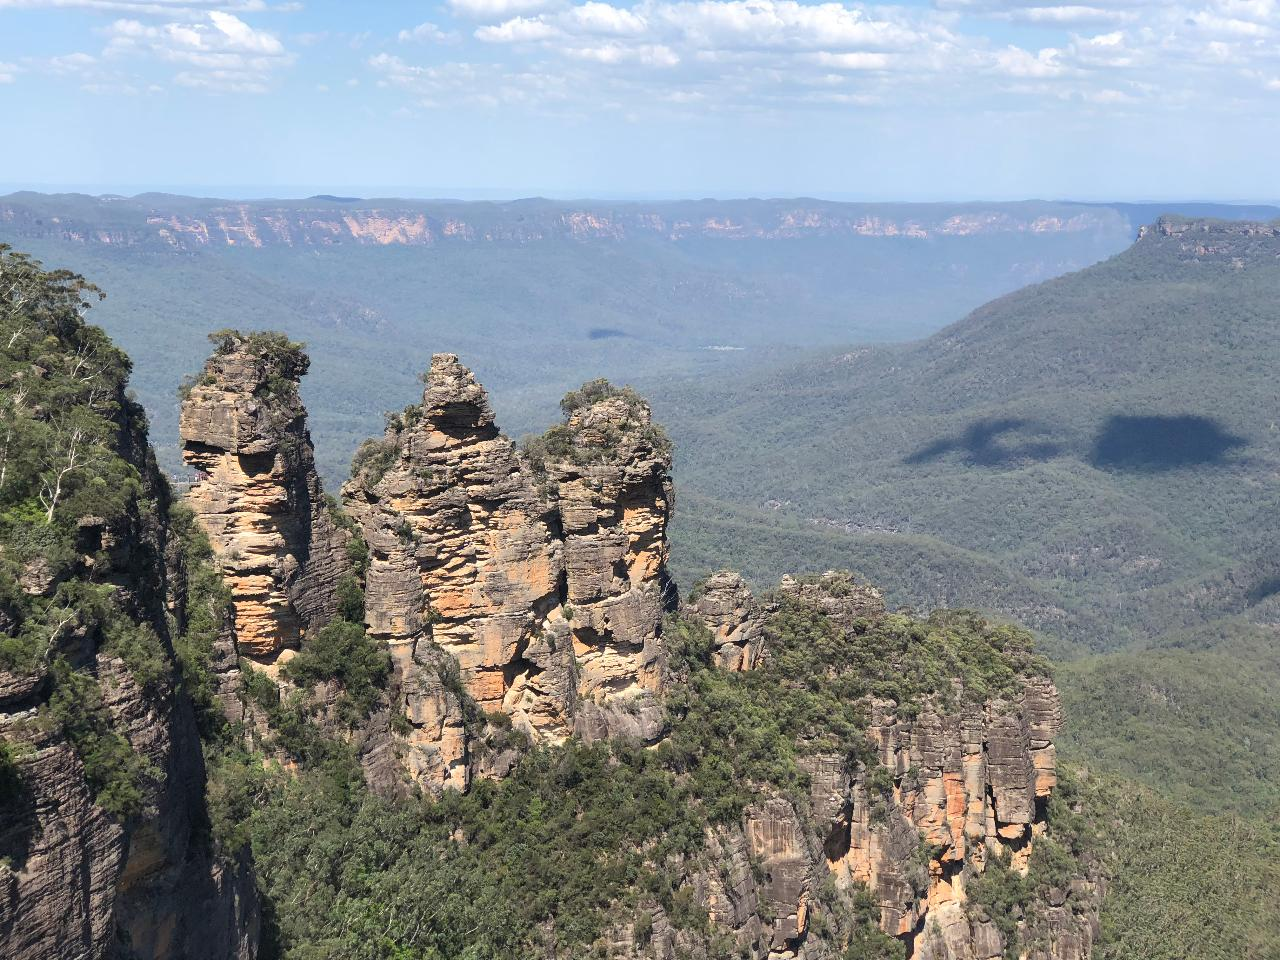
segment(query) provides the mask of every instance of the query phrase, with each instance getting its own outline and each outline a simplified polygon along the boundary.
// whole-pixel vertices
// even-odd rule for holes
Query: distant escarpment
[[[671,444],[635,391],[595,380],[564,397],[562,422],[518,445],[500,433],[484,389],[453,354],[433,356],[420,402],[388,416],[385,434],[360,448],[339,505],[321,500],[296,387],[306,361],[283,337],[227,334],[189,393],[182,412],[186,455],[202,474],[188,496],[227,580],[242,670],[226,677],[222,704],[251,745],[321,785],[345,755],[380,802],[426,803],[425,851],[384,866],[403,888],[444,882],[467,890],[448,925],[410,904],[389,921],[416,950],[451,955],[467,946],[495,956],[583,955],[799,958],[904,956],[921,960],[1084,960],[1096,939],[1100,889],[1078,816],[1060,794],[1054,742],[1062,720],[1057,692],[1021,631],[957,613],[920,620],[887,611],[880,592],[848,574],[784,578],[777,590],[759,598],[731,571],[708,576],[681,603],[666,571],[673,500]],[[366,888],[326,879],[333,912],[290,899],[294,863],[340,855],[295,822],[287,807],[273,809],[259,837],[267,895],[291,904],[280,918],[285,939],[342,938],[362,909],[382,909]],[[461,851],[503,864],[503,883],[543,904],[534,915],[513,901],[485,911],[491,883],[455,866]],[[372,801],[336,800],[326,817],[356,826]],[[608,804],[639,804],[621,825],[596,821]],[[577,881],[591,884],[590,903],[568,896]],[[545,816],[564,817],[560,833],[545,831]],[[299,797],[330,790],[309,779]]]
[[[1050,203],[967,204],[861,204],[808,199],[675,202],[644,204],[565,203],[549,200],[528,200],[502,204],[458,201],[368,200],[322,197],[293,201],[214,201],[154,194],[130,198],[16,194],[0,199],[0,227],[16,237],[118,247],[145,247],[187,251],[223,247],[433,246],[478,243],[538,243],[573,240],[665,239],[791,240],[816,237],[904,238],[917,240],[991,235],[1128,234],[1128,223],[1115,209]]]
[[[98,330],[80,319],[96,291],[71,274],[49,271],[0,245],[0,956],[17,960],[116,957],[225,960],[257,955],[260,904],[247,849],[212,832],[202,745],[203,699],[195,679],[210,667],[203,651],[221,614],[219,602],[189,580],[184,558],[188,544],[182,516],[170,517],[169,493],[148,446],[144,413],[125,393],[130,361]]]
[[[1280,222],[1234,221],[1174,216],[1162,216],[1153,224],[1141,228],[1139,236],[1141,243],[1139,249],[1154,247],[1173,250],[1174,257],[1181,262],[1211,263],[1224,262],[1238,271],[1249,265],[1269,265],[1280,245]]]

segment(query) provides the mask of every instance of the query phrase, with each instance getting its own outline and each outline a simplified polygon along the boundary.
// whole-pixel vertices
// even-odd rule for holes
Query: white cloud
[[[617,43],[608,43],[597,46],[565,48],[564,53],[573,58],[604,64],[616,64],[632,62],[655,67],[675,67],[680,61],[679,56],[670,48],[660,45],[625,46]]]
[[[0,83],[13,83],[19,68],[16,65],[2,62],[0,62]]]
[[[996,53],[994,65],[998,72],[1017,78],[1043,78],[1060,76],[1064,71],[1060,51],[1053,48],[1046,48],[1034,53],[1015,46],[1010,46]]]
[[[476,20],[491,20],[507,18],[512,16],[529,14],[547,10],[556,5],[556,0],[448,0],[448,7],[457,15]]]
[[[1080,25],[1113,22],[1130,22],[1137,17],[1135,12],[1082,5],[1058,5],[1056,6],[1034,6],[1018,8],[1004,12],[1003,16],[1011,21],[1042,25]]]
[[[517,17],[494,26],[479,27],[474,34],[477,39],[490,43],[525,43],[546,40],[559,35],[560,31],[541,19]]]
[[[563,15],[563,20],[574,28],[576,32],[610,35],[640,35],[646,31],[647,25],[644,17],[630,10],[613,6],[607,3],[591,0],[587,3],[574,7]]]
[[[380,76],[379,85],[401,89],[411,95],[420,106],[431,108],[446,105],[465,104],[484,107],[495,107],[505,104],[547,103],[567,98],[571,80],[567,76],[543,71],[531,72],[508,69],[499,65],[454,62],[433,66],[411,65],[395,55],[381,53],[370,58],[367,65]]]
[[[430,22],[424,22],[411,29],[404,29],[399,31],[398,38],[399,42],[415,42],[438,43],[444,44],[456,42],[460,38],[456,32],[446,31],[435,24]]]
[[[933,4],[767,0],[447,0],[454,16],[478,20],[466,42],[480,41],[466,67],[438,63],[413,76],[412,86],[419,91],[465,73],[477,87],[461,95],[473,103],[512,103],[512,77],[546,77],[546,83],[530,83],[518,102],[536,104],[541,96],[578,103],[587,114],[607,102],[674,110],[695,102],[706,108],[773,109],[791,103],[931,107],[944,110],[957,104],[999,101],[1002,110],[1054,110],[1057,104],[1088,104],[1093,110],[1126,109],[1134,103],[1180,109],[1196,99],[1216,103],[1262,96],[1280,73],[1280,0],[933,0]],[[408,73],[389,74],[384,63],[382,83],[406,85]],[[434,28],[424,24],[425,38],[435,38]]]
[[[889,68],[893,61],[892,55],[879,52],[852,52],[838,53],[820,52],[814,55],[814,62],[822,66],[842,70],[883,70]]]
[[[98,62],[96,58],[86,53],[80,52],[51,57],[47,62],[50,69],[57,73],[78,73],[93,68]]]
[[[875,14],[857,6],[836,3],[804,4],[791,0],[697,0],[693,2],[652,3],[653,18],[668,29],[699,45],[724,49],[750,49],[769,48],[847,50],[863,48],[880,49],[903,49],[926,40],[925,25],[939,33],[944,32],[940,24],[911,19],[888,8],[877,8]]]
[[[185,69],[174,76],[174,82],[186,87],[233,92],[261,92],[267,90],[272,72],[293,63],[294,57],[274,34],[256,29],[234,15],[223,11],[209,11],[202,21],[172,22],[157,26],[130,19],[115,20],[107,30],[108,43],[103,55],[110,58],[145,56],[180,65]]]

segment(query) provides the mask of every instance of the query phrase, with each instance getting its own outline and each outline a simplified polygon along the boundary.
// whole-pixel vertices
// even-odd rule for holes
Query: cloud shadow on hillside
[[[1246,440],[1227,431],[1215,419],[1193,415],[1161,416],[1157,415],[1114,415],[1107,420],[1095,439],[1089,461],[1094,467],[1141,472],[1158,472],[1191,466],[1225,464],[1233,451],[1248,444]]]
[[[950,453],[959,453],[966,462],[981,466],[1001,466],[1022,462],[1047,460],[1061,453],[1061,446],[1054,442],[1024,435],[1043,433],[1043,425],[1021,418],[986,418],[972,423],[958,434],[933,441],[903,459],[904,464],[915,465],[940,459]]]

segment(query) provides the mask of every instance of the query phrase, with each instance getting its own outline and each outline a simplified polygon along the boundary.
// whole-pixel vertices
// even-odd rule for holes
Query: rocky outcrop
[[[566,422],[548,433],[536,469],[543,473],[562,538],[565,569],[565,608],[569,615],[580,702],[575,730],[587,740],[625,733],[650,743],[661,733],[661,712],[653,701],[662,677],[660,632],[663,614],[674,604],[675,591],[666,570],[668,551],[667,529],[674,503],[670,442],[652,422],[650,407],[629,388],[615,389],[604,381],[593,381],[565,398]]]
[[[922,240],[952,237],[1021,236],[1029,238],[1067,234],[1132,235],[1126,218],[1117,210],[1057,204],[936,205],[931,208],[811,200],[680,201],[654,204],[569,204],[547,201],[489,205],[451,201],[414,201],[370,202],[354,198],[318,197],[293,201],[204,201],[184,198],[168,204],[156,198],[89,197],[61,198],[14,195],[0,199],[0,230],[11,237],[56,239],[68,243],[189,251],[213,248],[376,246],[438,247],[471,244],[653,240],[791,241],[824,237],[850,237]]]
[[[838,953],[829,922],[812,929],[808,920],[832,902],[822,885],[832,881],[842,897],[866,889],[879,929],[903,942],[910,960],[995,960],[1006,955],[1007,937],[967,888],[991,866],[1026,874],[1036,845],[1046,836],[1046,802],[1058,783],[1054,741],[1062,724],[1060,699],[1051,679],[1033,672],[1021,676],[1015,698],[978,700],[957,685],[946,704],[931,698],[907,711],[891,700],[873,700],[868,706],[867,734],[872,752],[866,763],[852,764],[844,754],[803,753],[800,763],[810,782],[806,800],[769,793],[746,809],[740,826],[717,829],[708,839],[704,866],[694,880],[710,916],[749,955],[772,958],[827,957]],[[714,659],[723,670],[751,669],[768,656],[769,615],[786,600],[811,606],[847,630],[886,615],[880,592],[845,573],[830,572],[818,576],[786,577],[764,605],[758,604],[737,575],[719,572],[695,588],[682,612],[703,622],[714,640]],[[1097,938],[1101,889],[1097,877],[1085,875],[1038,893],[1038,899],[1016,919],[1018,942],[1035,946],[1021,955],[1042,960],[1083,960]],[[753,651],[745,667],[743,650]]]
[[[1057,781],[1052,741],[1061,723],[1057,692],[1047,678],[1026,677],[1020,699],[950,710],[931,702],[912,719],[900,717],[891,701],[874,703],[869,734],[875,746],[879,767],[851,776],[839,774],[839,758],[814,762],[814,810],[827,812],[824,845],[827,861],[840,883],[865,883],[875,897],[884,931],[911,941],[915,956],[923,958],[992,958],[1004,955],[1004,944],[994,930],[966,909],[966,883],[985,870],[994,856],[1025,873],[1036,840],[1046,827],[1042,802]],[[1072,942],[1090,943],[1096,932],[1096,892],[1084,889],[1054,925],[1061,942],[1050,939],[1045,956],[1074,957]]]
[[[703,622],[714,637],[716,666],[731,671],[751,670],[759,658],[764,639],[764,612],[740,574],[729,571],[719,571],[697,586],[684,606],[685,613]]]
[[[781,596],[793,598],[814,606],[841,628],[849,629],[857,620],[877,618],[886,612],[882,592],[877,588],[860,581],[845,571],[829,571],[821,575],[800,577],[787,575],[782,577],[778,590]]]
[[[210,538],[234,602],[236,635],[241,655],[271,665],[284,650],[297,649],[306,631],[335,618],[337,582],[350,571],[345,549],[349,537],[337,527],[324,505],[297,383],[309,364],[299,346],[276,334],[217,334],[217,348],[183,399],[180,422],[184,461],[198,474],[185,499]]]
[[[369,633],[390,645],[401,682],[404,714],[413,730],[406,734],[409,770],[414,779],[435,789],[445,786],[465,787],[468,780],[467,736],[462,723],[464,694],[484,711],[503,713],[532,738],[556,742],[570,734],[576,692],[569,626],[563,604],[564,574],[562,544],[554,532],[555,520],[522,465],[514,444],[498,432],[485,391],[453,355],[436,355],[427,376],[422,404],[393,419],[383,440],[366,445],[343,495],[349,512],[359,524],[371,554],[366,579],[366,622]]]
[[[453,354],[433,356],[421,403],[391,418],[385,436],[362,447],[343,498],[371,550],[366,585],[366,629],[391,647],[400,681],[408,769],[414,780],[431,788],[465,787],[476,764],[468,748],[477,731],[465,729],[466,700],[486,713],[503,715],[534,742],[560,742],[572,733],[589,740],[616,735],[651,743],[662,729],[663,710],[654,697],[661,678],[661,619],[670,602],[666,529],[672,502],[669,455],[644,403],[631,392],[601,387],[554,431],[554,443],[525,456],[498,430],[484,389]]]

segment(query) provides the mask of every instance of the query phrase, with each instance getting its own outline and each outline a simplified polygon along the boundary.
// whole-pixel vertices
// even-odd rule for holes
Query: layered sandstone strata
[[[661,621],[672,594],[666,568],[671,492],[669,453],[644,404],[632,392],[600,387],[548,435],[555,441],[524,454],[497,429],[486,392],[455,355],[433,356],[421,404],[390,418],[386,435],[363,446],[344,494],[345,507],[360,526],[371,553],[366,580],[366,629],[390,645],[402,682],[408,764],[413,779],[434,788],[466,785],[472,767],[463,696],[488,714],[502,714],[535,742],[559,742],[574,733],[588,739],[619,735],[650,743],[662,729],[662,708],[653,695],[661,681]]]
[[[459,697],[465,694],[484,711],[504,713],[533,738],[555,742],[570,734],[575,693],[571,641],[562,598],[564,575],[562,545],[553,532],[554,520],[522,465],[514,444],[497,430],[485,391],[455,356],[442,354],[433,356],[422,403],[393,419],[384,438],[365,445],[344,495],[348,511],[359,524],[371,553],[366,579],[366,622],[369,633],[389,644],[403,680],[405,714],[411,725],[409,767],[413,778],[432,787],[467,783],[467,740]]]
[[[653,424],[649,405],[629,388],[616,389],[603,381],[594,381],[564,398],[565,422],[548,433],[541,453],[549,498],[559,520],[565,567],[565,603],[570,619],[580,707],[576,732],[590,739],[626,733],[651,742],[661,733],[661,712],[652,696],[659,691],[662,674],[661,624],[664,613],[674,605],[675,591],[666,570],[669,551],[667,531],[674,503],[670,444],[662,430]]]
[[[718,571],[698,585],[684,606],[686,614],[702,620],[715,641],[715,657],[717,666],[730,671],[752,670],[759,658],[764,639],[764,611],[740,575],[731,571]]]
[[[745,811],[740,825],[718,828],[708,839],[706,865],[694,880],[713,921],[753,955],[772,959],[828,957],[839,953],[825,930],[810,930],[808,919],[826,881],[851,894],[864,886],[871,895],[882,931],[904,942],[907,960],[997,960],[1005,955],[1007,941],[996,923],[970,902],[966,888],[996,860],[1025,874],[1036,844],[1046,835],[1046,802],[1057,786],[1056,739],[1063,720],[1058,692],[1049,678],[1028,673],[1015,697],[977,702],[958,686],[949,706],[930,699],[909,712],[888,699],[869,703],[867,732],[874,756],[868,764],[851,766],[845,755],[808,754],[800,759],[811,783],[806,801],[768,793]],[[749,669],[768,656],[768,613],[781,596],[812,606],[845,628],[886,615],[880,592],[845,573],[830,572],[819,576],[783,579],[775,599],[762,606],[735,574],[717,573],[696,589],[683,610],[709,628],[721,669]],[[1040,960],[1086,960],[1097,937],[1100,890],[1097,879],[1080,876],[1062,889],[1050,889],[1031,915],[1018,921],[1021,942],[1037,944],[1028,956]]]
[[[349,568],[345,550],[348,536],[335,525],[323,502],[298,384],[309,362],[299,348],[278,335],[227,333],[219,336],[217,348],[183,400],[180,421],[184,460],[198,475],[185,499],[209,537],[234,601],[236,634],[241,654],[263,663],[272,664],[282,651],[298,647],[305,632],[333,619],[336,611],[335,586]]]
[[[185,629],[183,581],[166,570],[173,535],[167,519],[167,490],[148,447],[141,410],[126,399],[121,385],[112,454],[128,461],[142,481],[121,514],[107,521],[94,515],[78,518],[75,559],[63,567],[57,582],[38,575],[23,576],[22,590],[52,603],[61,584],[76,582],[112,585],[108,602],[122,619],[152,632],[158,642],[151,676],[143,684],[91,617],[66,622],[50,638],[49,656],[32,665],[0,667],[0,744],[14,763],[11,782],[0,783],[0,956],[14,960],[117,957],[126,955],[166,960],[249,960],[258,954],[259,904],[248,851],[218,851],[208,842],[204,760],[191,700],[181,682],[169,635]],[[102,769],[88,770],[81,748],[50,715],[50,698],[55,692],[52,662],[64,658],[84,681],[97,684],[111,732],[123,738],[142,763],[136,808],[126,815],[108,813],[93,786]],[[0,622],[0,629],[11,636],[12,622]],[[72,719],[88,722],[78,708]]]

